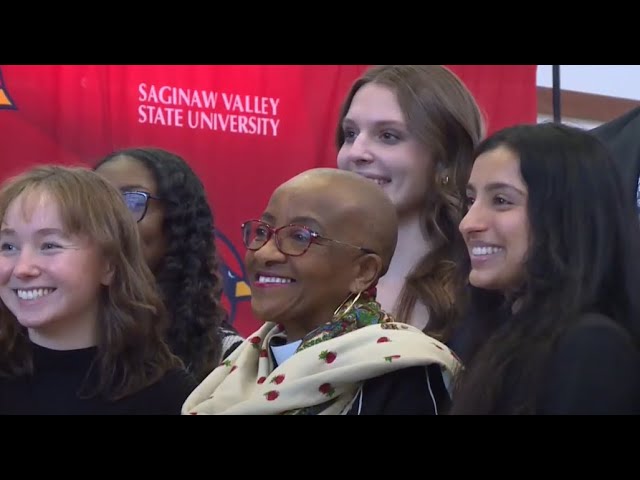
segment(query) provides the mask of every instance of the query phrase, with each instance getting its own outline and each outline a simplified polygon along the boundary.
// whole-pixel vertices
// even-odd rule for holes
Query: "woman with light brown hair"
[[[182,403],[196,383],[185,373],[181,361],[171,353],[164,340],[167,318],[152,275],[141,252],[137,228],[118,190],[89,169],[48,166],[35,168],[6,182],[0,192],[0,414],[178,414]]]
[[[347,95],[341,111],[337,130],[338,168],[355,172],[378,183],[395,204],[399,218],[398,244],[387,273],[378,283],[378,300],[385,309],[394,313],[399,322],[410,324],[447,343],[460,315],[457,299],[459,289],[465,280],[457,272],[456,265],[465,248],[457,228],[462,217],[464,192],[471,168],[474,148],[484,136],[483,116],[474,98],[458,77],[445,67],[437,65],[385,65],[372,67],[356,80]]]

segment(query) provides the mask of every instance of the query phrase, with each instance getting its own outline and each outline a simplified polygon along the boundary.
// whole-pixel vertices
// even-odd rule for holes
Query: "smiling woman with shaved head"
[[[446,346],[409,325],[398,323],[381,308],[375,297],[375,284],[388,268],[397,240],[397,215],[393,204],[377,185],[353,173],[331,169],[316,169],[302,173],[277,188],[261,216],[247,221],[241,227],[247,251],[245,261],[251,284],[253,312],[266,323],[252,335],[190,395],[182,409],[184,414],[421,414],[438,414],[449,405],[446,382],[459,368],[458,362]]]

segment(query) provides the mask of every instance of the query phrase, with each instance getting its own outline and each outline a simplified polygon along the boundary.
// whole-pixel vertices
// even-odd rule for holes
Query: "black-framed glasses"
[[[134,191],[124,191],[122,194],[128,209],[130,210],[136,222],[140,222],[146,214],[148,209],[149,199],[161,200],[161,198],[152,195],[146,192]]]
[[[251,220],[244,222],[241,226],[242,230],[243,242],[246,248],[253,251],[257,251],[261,248],[269,241],[272,236],[275,236],[276,246],[281,253],[290,256],[300,256],[306,253],[312,243],[316,243],[320,240],[331,242],[355,248],[365,253],[371,253],[376,254],[373,250],[321,236],[316,232],[305,226],[292,224],[283,226],[278,228],[274,228],[262,221],[258,220]]]

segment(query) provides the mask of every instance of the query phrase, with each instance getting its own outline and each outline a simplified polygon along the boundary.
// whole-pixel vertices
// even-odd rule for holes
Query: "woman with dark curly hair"
[[[174,153],[156,148],[130,148],[111,153],[97,164],[95,170],[120,189],[130,210],[138,223],[141,241],[146,261],[156,277],[172,320],[168,333],[168,341],[174,353],[180,357],[197,380],[201,380],[217,366],[243,339],[226,322],[226,314],[221,305],[222,284],[218,274],[218,261],[215,247],[213,214],[207,200],[203,184],[186,162]]]

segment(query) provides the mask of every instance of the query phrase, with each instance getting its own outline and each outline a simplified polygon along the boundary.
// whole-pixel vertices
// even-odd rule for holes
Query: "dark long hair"
[[[227,315],[221,304],[222,282],[219,276],[218,263],[214,234],[214,216],[206,197],[204,186],[187,162],[174,153],[159,148],[131,148],[114,152],[99,162],[95,168],[118,157],[130,157],[143,163],[153,174],[158,186],[158,196],[164,200],[164,217],[163,230],[166,237],[166,253],[156,272],[156,280],[161,290],[171,321],[168,333],[168,341],[174,353],[180,357],[193,375],[200,381],[220,363],[222,347],[220,328]]]
[[[397,303],[396,317],[399,322],[408,323],[418,299],[425,305],[429,313],[429,321],[425,331],[440,340],[447,341],[459,315],[455,297],[459,282],[456,267],[459,252],[465,249],[457,227],[462,217],[463,207],[462,199],[471,167],[474,149],[484,135],[484,123],[482,114],[473,96],[460,79],[451,71],[441,65],[379,65],[371,68],[354,82],[342,106],[336,132],[336,143],[339,150],[344,143],[345,137],[342,123],[348,112],[355,94],[366,84],[373,83],[387,86],[395,92],[410,131],[433,157],[437,172],[434,178],[429,178],[429,190],[425,198],[425,215],[423,229],[433,247],[424,257],[416,260],[416,265],[407,277]]]
[[[182,367],[180,359],[172,354],[165,340],[168,318],[151,272],[145,262],[141,249],[136,225],[117,189],[89,169],[52,166],[34,168],[6,182],[0,192],[0,219],[4,218],[9,205],[21,195],[47,195],[58,205],[65,230],[69,234],[85,235],[99,248],[100,252],[114,267],[114,275],[110,285],[102,287],[98,319],[98,334],[97,355],[92,368],[92,381],[84,385],[81,393],[85,396],[98,395],[106,399],[115,400],[128,396],[156,382],[169,370]],[[20,325],[11,311],[0,301],[0,376],[15,377],[31,374],[33,370],[32,352],[26,329]]]
[[[633,202],[625,196],[620,175],[607,149],[591,134],[578,128],[557,124],[512,126],[497,133],[478,146],[476,156],[502,146],[508,148],[519,158],[521,173],[528,189],[527,211],[531,234],[529,253],[525,263],[525,284],[517,296],[518,308],[512,314],[511,299],[499,301],[498,294],[472,288],[472,320],[494,331],[469,362],[467,370],[459,379],[451,414],[534,413],[541,384],[541,375],[555,341],[585,313],[598,313],[609,317],[627,331],[636,341],[640,342],[640,296],[637,291],[640,280],[640,229]],[[506,380],[518,404],[507,405],[502,402]]]

